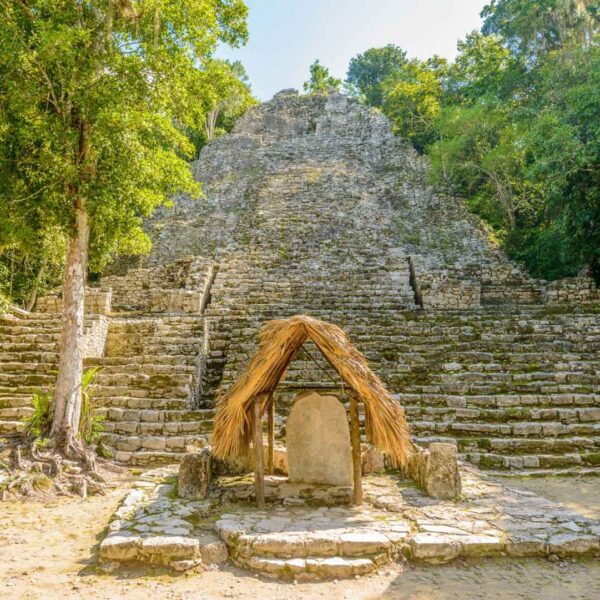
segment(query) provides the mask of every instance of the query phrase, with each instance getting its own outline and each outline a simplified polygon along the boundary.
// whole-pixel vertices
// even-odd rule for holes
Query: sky
[[[482,24],[479,14],[489,0],[246,0],[249,10],[249,43],[241,49],[220,48],[218,57],[242,61],[249,75],[254,94],[262,100],[270,99],[276,92],[286,88],[301,89],[304,81],[308,78],[309,66],[317,57],[336,77],[344,79],[351,58],[372,47],[379,47],[392,43],[406,50],[409,57],[427,58],[436,53],[450,59],[455,56],[457,41]]]

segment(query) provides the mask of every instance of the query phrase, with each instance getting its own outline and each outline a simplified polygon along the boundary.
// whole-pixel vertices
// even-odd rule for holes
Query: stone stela
[[[289,475],[290,481],[345,486],[353,485],[352,455],[350,433],[346,410],[340,401],[334,396],[322,396],[315,392],[307,392],[298,396],[289,415],[286,428],[286,435]]]

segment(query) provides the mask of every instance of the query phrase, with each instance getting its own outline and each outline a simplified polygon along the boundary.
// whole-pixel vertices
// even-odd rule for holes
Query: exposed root
[[[77,440],[69,439],[64,443],[52,445],[48,443],[44,444],[38,439],[30,441],[15,437],[0,446],[0,474],[5,474],[0,491],[5,498],[7,494],[23,496],[30,496],[38,494],[75,495],[85,498],[89,495],[104,494],[109,483],[100,471],[122,473],[126,471],[104,459],[97,458],[95,453]]]

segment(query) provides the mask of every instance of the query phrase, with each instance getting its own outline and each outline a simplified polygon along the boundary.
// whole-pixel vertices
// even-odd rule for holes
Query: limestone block
[[[211,543],[200,545],[199,552],[200,550],[200,555],[204,564],[218,564],[227,562],[229,555],[227,545],[221,541],[216,541]]]
[[[588,552],[597,551],[600,547],[600,541],[598,537],[571,533],[561,533],[551,537],[548,542],[548,552],[562,556],[574,554],[583,554]]]
[[[366,531],[368,532],[350,533],[344,533],[340,535],[341,545],[341,551],[342,555],[347,556],[371,554],[387,551],[391,546],[391,541],[383,534],[376,531]]]
[[[301,533],[295,535],[288,533],[274,533],[261,536],[256,539],[253,544],[253,552],[258,555],[271,555],[283,558],[293,558],[305,555],[305,535]]]
[[[289,470],[288,464],[288,460],[287,449],[284,447],[275,445],[273,452],[273,459],[274,471],[278,474],[287,475]]]
[[[421,559],[433,563],[443,563],[448,562],[459,556],[461,551],[461,547],[460,536],[451,536],[435,533],[426,532],[416,534],[411,540],[410,544],[414,558]]]
[[[141,538],[137,536],[126,535],[118,533],[114,533],[107,536],[102,542],[100,546],[100,555],[102,559],[110,560],[125,561],[133,560],[137,558],[139,550],[141,546]]]
[[[199,570],[200,567],[202,567],[203,563],[202,559],[191,559],[187,560],[176,561],[171,563],[171,567],[175,570],[179,572],[183,572],[195,569]]]
[[[312,391],[300,395],[291,410],[286,426],[289,475],[290,481],[328,484],[344,486],[352,486],[353,478],[350,435],[346,410],[337,398],[332,396],[322,396]]]
[[[178,493],[179,497],[195,499],[203,499],[207,497],[211,480],[211,451],[210,447],[205,447],[200,452],[187,454],[182,458],[179,470],[178,487]]]
[[[306,568],[309,573],[317,573],[320,577],[327,578],[346,578],[355,575],[363,575],[369,573],[374,570],[375,566],[371,560],[365,558],[355,559],[349,559],[341,557],[306,559]]]
[[[367,475],[373,473],[379,473],[383,471],[385,466],[383,453],[373,446],[364,445],[361,457],[362,469],[362,474]]]
[[[251,472],[253,469],[253,460],[252,453],[249,453],[240,457],[232,457],[225,459],[213,458],[212,463],[212,468],[213,472],[216,476],[227,475],[242,475]]]
[[[282,475],[288,475],[288,460],[287,449],[282,445],[276,442],[273,451],[273,462],[275,474]],[[253,472],[254,470],[255,458],[253,449],[246,455],[246,462],[243,468],[243,472]],[[266,438],[263,441],[263,463],[265,466],[265,470],[268,463],[268,444]],[[235,465],[228,460],[231,468],[235,468]]]
[[[443,443],[432,443],[429,447],[429,458],[425,475],[424,488],[428,495],[435,498],[447,500],[457,499],[461,493],[461,480],[458,468],[457,457],[457,448],[453,444]]]
[[[142,541],[142,550],[144,554],[148,555],[156,561],[162,564],[168,564],[175,560],[179,560],[192,559],[197,557],[199,549],[199,543],[198,539],[179,536],[157,536],[147,538]]]

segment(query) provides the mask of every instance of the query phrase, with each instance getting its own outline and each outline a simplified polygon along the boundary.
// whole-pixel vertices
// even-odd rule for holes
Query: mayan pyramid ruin
[[[177,461],[189,443],[210,437],[216,399],[233,382],[255,349],[262,322],[303,313],[341,326],[404,408],[417,442],[453,441],[462,457],[486,469],[542,473],[595,470],[600,467],[600,298],[591,279],[579,278],[550,283],[532,279],[501,252],[463,202],[429,186],[426,163],[410,146],[393,135],[385,116],[339,94],[304,96],[288,89],[246,114],[231,133],[206,145],[192,169],[204,188],[204,199],[176,198],[172,208],[163,210],[146,225],[154,243],[150,257],[118,260],[88,293],[86,364],[103,366],[94,389],[97,412],[106,417],[103,443],[117,460],[131,464]],[[58,295],[39,299],[35,313],[6,315],[0,322],[0,432],[18,431],[31,410],[31,394],[52,384],[56,367],[60,320]],[[335,372],[309,348],[292,364],[278,398],[277,427],[284,428],[289,396],[305,389],[339,389]]]

